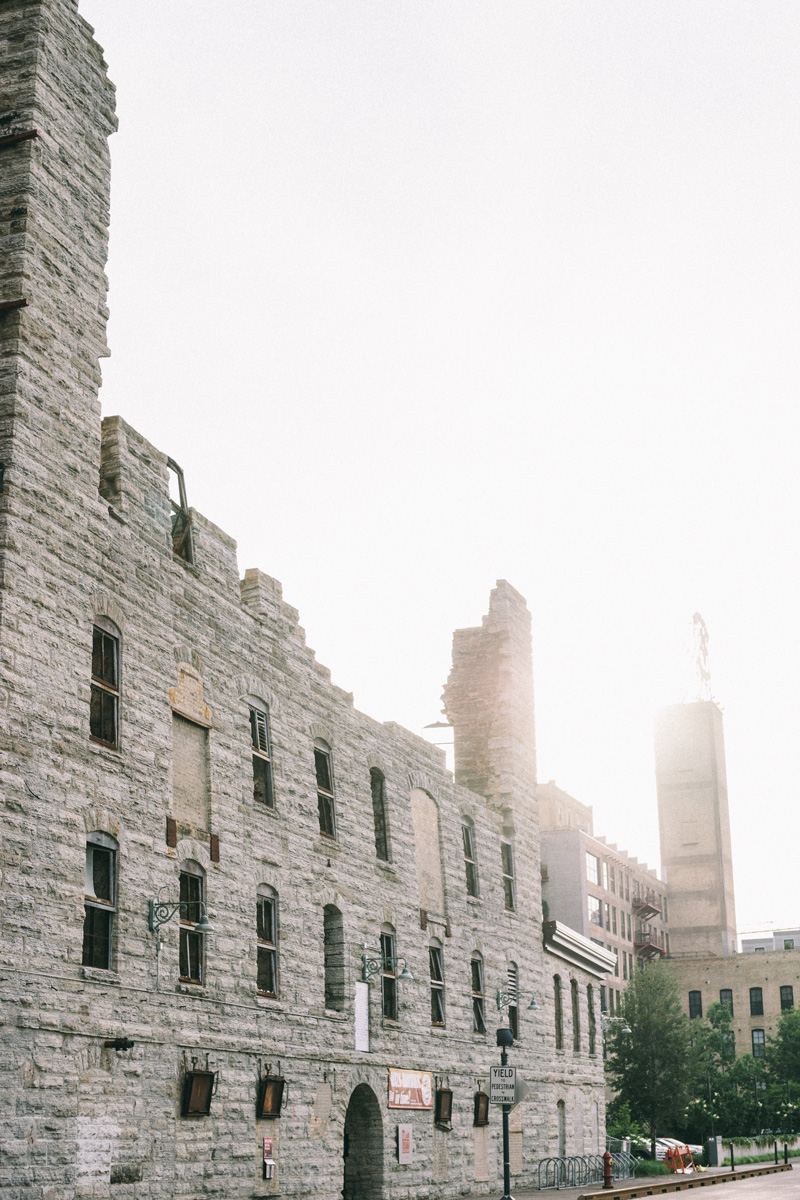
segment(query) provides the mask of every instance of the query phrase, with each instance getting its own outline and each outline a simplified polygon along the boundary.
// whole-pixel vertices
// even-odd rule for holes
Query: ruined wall
[[[0,506],[2,605],[0,612],[0,1021],[3,1031],[0,1059],[0,1186],[20,1200],[280,1195],[340,1197],[345,1116],[354,1089],[365,1083],[377,1097],[385,1195],[452,1195],[497,1187],[499,1119],[474,1130],[471,1098],[496,1059],[494,994],[516,962],[523,997],[548,995],[556,965],[541,952],[538,840],[534,816],[529,616],[517,592],[498,584],[486,629],[499,653],[484,714],[490,725],[491,792],[468,790],[445,771],[442,753],[393,723],[381,724],[360,713],[315,658],[278,582],[253,569],[240,581],[233,539],[193,512],[194,561],[174,554],[167,457],[115,416],[100,423],[98,357],[105,352],[105,263],[113,92],[98,48],[72,0],[6,0],[0,6],[0,116],[12,130],[39,129],[39,136],[3,146],[1,299],[28,298],[29,306],[0,310],[0,434],[7,471]],[[550,1007],[529,1015],[522,1004],[520,1038],[511,1058],[535,1086],[515,1116],[515,1162],[521,1182],[532,1182],[535,1162],[558,1147],[558,1101],[564,1102],[569,1146],[593,1149],[602,1136],[600,1055],[555,1049]],[[204,873],[210,933],[202,983],[180,981],[178,920],[163,925],[161,940],[148,928],[148,902],[164,892],[177,897],[180,864],[191,859]],[[109,966],[83,965],[87,836],[102,833],[117,850],[117,880]],[[398,1021],[383,1019],[376,977],[369,982],[369,1050],[355,1051],[356,991],[364,945],[375,956],[382,924],[392,926],[413,979],[400,985]],[[120,649],[118,738],[113,746],[90,737],[93,630],[95,624],[117,631]],[[435,1130],[431,1113],[388,1109],[388,1068],[428,1070],[454,1089],[453,1132]],[[413,789],[425,791],[438,810],[442,909],[421,915],[411,803]],[[257,991],[256,895],[261,886],[277,895],[277,995]],[[254,799],[249,700],[269,708],[275,806]],[[325,1008],[324,907],[342,912],[344,996],[339,1010]],[[334,769],[336,838],[319,833],[314,739],[329,745]],[[192,1063],[219,1073],[209,1117],[182,1117],[181,1092]],[[281,1119],[256,1120],[257,1082],[270,1066],[288,1080]],[[370,774],[375,767],[385,775],[390,861],[376,856]],[[445,1027],[431,1026],[429,948],[434,937],[444,947]],[[465,815],[474,823],[480,895],[466,895],[461,825]],[[471,957],[483,955],[487,1033],[472,1030]],[[506,911],[500,842],[511,824],[516,848],[515,908]],[[416,1161],[401,1167],[394,1156],[394,1128],[401,1119],[415,1127]],[[278,1175],[262,1180],[259,1140],[272,1136]],[[174,721],[190,719],[194,744],[175,754]],[[457,660],[469,675],[471,650],[462,645]],[[130,1050],[104,1045],[120,1036],[135,1042]],[[579,973],[585,1029],[587,978]],[[522,705],[508,707],[509,680]]]

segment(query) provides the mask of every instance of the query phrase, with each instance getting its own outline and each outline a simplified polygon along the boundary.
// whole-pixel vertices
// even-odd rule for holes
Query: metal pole
[[[510,1149],[509,1120],[510,1106],[503,1103],[502,1111],[503,1147],[504,1169],[504,1195],[501,1200],[513,1200],[510,1194]],[[507,1052],[504,1045],[501,1049],[501,1066],[507,1066]]]

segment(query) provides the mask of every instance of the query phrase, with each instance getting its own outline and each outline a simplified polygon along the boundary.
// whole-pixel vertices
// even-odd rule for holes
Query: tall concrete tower
[[[709,700],[670,706],[660,713],[655,728],[655,758],[661,853],[669,890],[670,951],[674,955],[729,955],[736,952],[736,929],[733,876],[722,715],[715,702]]]

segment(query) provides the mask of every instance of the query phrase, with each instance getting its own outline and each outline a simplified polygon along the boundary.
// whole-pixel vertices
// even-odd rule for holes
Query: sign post
[[[497,1029],[497,1044],[501,1049],[501,1066],[491,1068],[490,1081],[490,1101],[502,1104],[503,1153],[504,1165],[504,1195],[501,1200],[513,1200],[510,1194],[510,1157],[509,1114],[514,1102],[516,1087],[516,1069],[507,1065],[507,1047],[513,1043],[513,1031],[509,1028]]]

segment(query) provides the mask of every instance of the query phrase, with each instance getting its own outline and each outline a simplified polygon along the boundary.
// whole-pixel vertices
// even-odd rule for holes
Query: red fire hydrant
[[[609,1189],[613,1187],[613,1158],[610,1152],[606,1150],[603,1156],[603,1187]]]

